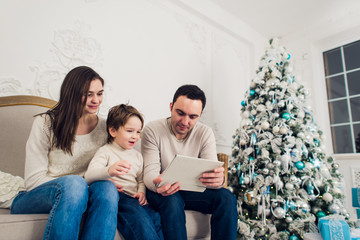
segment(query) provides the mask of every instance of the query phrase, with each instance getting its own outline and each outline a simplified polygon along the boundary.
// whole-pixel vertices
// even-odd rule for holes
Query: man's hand
[[[131,167],[131,165],[128,161],[124,160],[120,160],[116,162],[109,167],[108,172],[111,177],[116,176],[124,175],[125,173],[129,173],[128,172]]]
[[[145,194],[141,192],[139,192],[134,195],[133,196],[134,198],[138,198],[139,202],[141,206],[145,205],[149,202],[147,202]]]
[[[169,196],[175,193],[180,190],[180,184],[181,183],[177,182],[171,185],[169,183],[161,187],[158,187],[156,192],[163,196]],[[158,176],[158,177],[153,180],[153,182],[155,185],[161,182],[162,182],[161,175]]]
[[[218,187],[224,184],[224,179],[225,181],[224,174],[224,168],[222,167],[218,167],[211,172],[207,172],[202,174],[202,176],[199,180],[205,185],[209,187]]]

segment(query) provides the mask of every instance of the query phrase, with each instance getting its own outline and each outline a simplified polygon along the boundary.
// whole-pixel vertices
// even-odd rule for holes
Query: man
[[[237,222],[237,217],[236,200],[233,194],[228,190],[222,187],[224,183],[224,167],[215,168],[212,172],[203,173],[200,181],[208,188],[203,192],[182,191],[180,183],[168,184],[161,187],[155,186],[162,181],[160,173],[167,167],[176,154],[213,160],[217,160],[215,138],[211,129],[198,121],[206,104],[205,94],[201,89],[194,85],[184,85],[177,90],[174,96],[173,101],[170,105],[171,117],[151,122],[145,127],[143,132],[141,148],[144,160],[144,182],[148,189],[147,194],[148,201],[161,215],[163,231],[165,239],[187,239],[185,223],[185,214],[184,210],[193,210],[208,214],[212,214],[211,221],[211,239],[229,239],[233,240],[236,238]]]

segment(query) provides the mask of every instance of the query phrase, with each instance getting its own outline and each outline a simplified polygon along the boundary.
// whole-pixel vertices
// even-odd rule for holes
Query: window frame
[[[319,129],[324,132],[325,141],[323,142],[325,145],[325,152],[337,158],[346,159],[351,159],[358,158],[360,153],[356,153],[356,149],[353,153],[334,153],[333,142],[331,131],[330,116],[328,102],[328,98],[326,86],[326,79],[324,65],[323,53],[325,52],[360,40],[360,35],[350,30],[349,32],[336,35],[330,37],[316,42],[310,46],[310,54],[312,57],[309,62],[311,66],[309,66],[312,70],[312,76],[313,81],[311,82],[312,96],[309,103],[313,108],[316,123],[319,125]],[[351,131],[353,127],[351,123]],[[354,135],[352,130],[352,135]]]
[[[350,133],[351,137],[350,137],[352,144],[352,152],[350,153],[356,153],[356,145],[354,133],[354,124],[360,123],[360,121],[353,121],[353,118],[351,108],[351,99],[357,97],[359,97],[360,93],[359,94],[350,96],[349,93],[348,78],[348,74],[352,72],[359,71],[359,68],[350,70],[346,70],[345,61],[344,46],[356,42],[360,42],[360,38],[359,40],[344,44],[334,48],[332,48],[335,49],[339,48],[340,50],[342,68],[342,72],[337,73],[326,76],[324,71],[324,75],[325,85],[328,78],[330,78],[338,76],[343,76],[344,78],[345,92],[345,96],[331,99],[328,99],[328,92],[327,94],[327,98],[328,108],[330,108],[328,103],[344,100],[346,100],[349,119],[349,121],[345,123],[335,123],[331,124],[330,121],[330,110],[329,113],[329,120],[330,134],[331,132],[331,128],[334,127],[346,126],[350,126]],[[338,154],[350,154],[348,153],[335,153]],[[323,56],[323,63],[325,62]],[[323,66],[324,70],[325,72],[325,66]],[[327,50],[329,51],[332,50],[332,49]],[[324,50],[323,54],[326,52]],[[331,138],[333,137],[331,134]],[[333,145],[333,141],[332,142],[331,140],[332,144]],[[333,146],[333,150],[334,150],[334,146]]]

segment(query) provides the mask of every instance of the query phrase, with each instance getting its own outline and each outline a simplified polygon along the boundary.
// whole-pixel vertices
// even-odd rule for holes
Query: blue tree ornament
[[[293,83],[294,81],[294,77],[291,76],[287,78],[289,84]]]
[[[292,234],[289,238],[289,240],[299,240],[299,238],[297,236],[293,235]]]
[[[307,191],[309,195],[313,195],[314,193],[314,187],[309,180],[307,186]]]
[[[305,165],[302,161],[299,161],[295,163],[296,168],[300,170],[304,169]]]
[[[282,118],[286,120],[289,120],[291,117],[289,113],[286,112],[282,114]]]
[[[296,203],[293,201],[289,201],[289,199],[286,203],[286,209],[288,210],[289,209],[291,211],[295,211],[297,207]]]
[[[321,161],[317,158],[316,157],[314,158],[309,158],[310,162],[314,165],[315,168],[320,169],[321,165]]]
[[[242,173],[239,179],[239,184],[241,185],[245,184],[245,180],[244,173]]]
[[[316,214],[316,215],[318,218],[319,219],[326,216],[326,213],[323,211],[318,211]]]

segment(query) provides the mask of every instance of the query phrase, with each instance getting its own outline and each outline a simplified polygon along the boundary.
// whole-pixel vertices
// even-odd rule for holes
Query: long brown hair
[[[50,116],[51,124],[51,128],[53,132],[52,143],[52,147],[60,149],[72,155],[72,145],[75,140],[76,131],[78,126],[79,120],[83,113],[83,110],[87,100],[87,95],[91,81],[98,79],[104,86],[104,81],[99,74],[89,67],[85,66],[80,66],[71,70],[65,77],[61,86],[59,103],[54,108],[47,111],[46,113]]]

